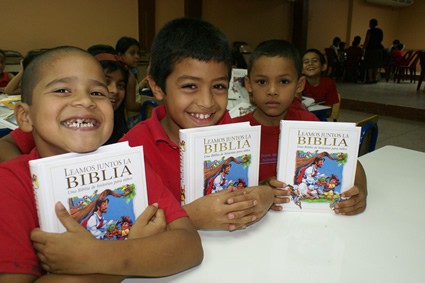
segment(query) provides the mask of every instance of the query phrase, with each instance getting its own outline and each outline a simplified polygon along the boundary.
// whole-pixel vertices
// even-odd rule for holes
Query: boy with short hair
[[[250,94],[251,102],[257,107],[254,111],[244,116],[233,119],[234,122],[249,121],[251,125],[261,125],[261,138],[260,179],[266,182],[275,179],[276,173],[280,120],[294,120],[315,121],[319,120],[313,114],[299,106],[300,102],[296,98],[296,94],[303,90],[305,81],[301,75],[302,67],[301,58],[296,48],[290,43],[284,40],[268,40],[259,44],[252,53],[248,65],[248,75],[245,79],[245,86]],[[341,214],[356,214],[361,212],[365,209],[367,192],[366,185],[366,176],[360,163],[358,162],[354,187],[344,193],[344,197],[351,197],[350,199],[339,203],[336,207],[335,212]]]
[[[36,58],[25,71],[23,77],[23,103],[16,105],[15,114],[18,122],[23,131],[33,133],[36,148],[27,155],[21,155],[15,159],[0,164],[0,178],[2,182],[0,204],[0,214],[2,218],[0,230],[9,232],[0,234],[0,282],[33,282],[39,277],[40,282],[58,282],[61,278],[71,282],[120,282],[125,275],[160,276],[172,274],[200,263],[202,259],[202,249],[199,236],[177,202],[161,184],[161,180],[147,165],[146,176],[150,203],[159,202],[148,207],[137,220],[131,231],[127,241],[103,241],[97,240],[73,219],[59,202],[56,206],[57,215],[69,231],[61,234],[43,232],[38,229],[32,230],[39,226],[28,163],[29,160],[70,152],[90,152],[95,150],[109,138],[113,125],[113,109],[108,97],[108,92],[104,75],[101,67],[94,57],[79,48],[71,47],[59,47],[50,50]],[[44,275],[45,271],[64,274],[54,274]],[[110,259],[111,254],[117,255],[112,262]],[[95,274],[108,274],[120,276],[93,275]],[[75,277],[68,274],[84,274]]]
[[[140,123],[130,130],[122,139],[128,141],[131,146],[143,145],[145,149],[145,161],[153,167],[163,178],[165,183],[177,199],[181,199],[180,181],[179,129],[208,126],[229,122],[230,118],[226,109],[230,72],[232,64],[228,41],[220,30],[209,23],[200,19],[180,18],[167,23],[157,35],[152,45],[151,64],[149,83],[156,99],[163,101],[163,104],[155,108],[150,119]],[[284,190],[274,190],[269,186],[262,186],[233,191],[227,190],[205,196],[183,206],[197,229],[214,229],[233,230],[246,227],[261,218],[268,210],[273,203],[281,203],[287,200],[274,195],[286,195]],[[275,186],[283,186],[280,182]]]
[[[335,83],[331,78],[321,75],[326,70],[327,66],[325,57],[319,50],[312,48],[314,49],[309,49],[304,52],[302,59],[303,64],[302,68],[302,72],[306,77],[306,83],[304,91],[305,96],[310,97],[314,99],[316,103],[322,103],[325,105],[332,107],[339,102],[338,94]]]
[[[276,168],[278,145],[280,120],[294,120],[319,121],[315,115],[301,107],[302,103],[295,95],[303,91],[305,83],[305,79],[301,77],[301,59],[299,53],[292,44],[284,40],[269,40],[261,43],[257,46],[251,55],[248,64],[248,74],[245,78],[245,85],[250,95],[250,101],[256,108],[254,111],[243,116],[234,118],[232,122],[241,122],[248,121],[252,125],[261,125],[261,140],[260,167],[259,180],[263,181],[273,176],[276,176]]]

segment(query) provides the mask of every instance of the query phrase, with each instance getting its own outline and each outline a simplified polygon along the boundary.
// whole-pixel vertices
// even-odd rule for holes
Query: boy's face
[[[297,91],[302,91],[304,85],[300,83],[297,70],[292,59],[281,57],[272,57],[262,56],[256,59],[251,69],[250,75],[245,80],[245,86],[250,93],[252,102],[256,105],[257,109],[255,113],[256,119],[262,124],[267,125],[269,120],[278,121],[285,118],[288,109],[292,102]]]
[[[126,88],[126,84],[124,80],[124,77],[121,71],[122,70],[116,70],[112,72],[110,72],[105,74],[106,78],[107,87],[109,92],[109,99],[111,102],[114,110],[115,110],[120,106],[124,99],[125,95]]]
[[[326,67],[326,65],[322,65],[320,59],[319,55],[314,52],[307,52],[303,57],[303,74],[307,77],[311,77],[320,76],[321,72],[325,71]]]
[[[229,80],[227,66],[222,62],[210,61],[206,62],[191,58],[187,58],[176,63],[171,74],[167,77],[165,94],[153,81],[149,81],[156,98],[163,101],[166,107],[167,115],[161,122],[165,130],[172,140],[178,139],[178,135],[179,129],[191,128],[214,125],[220,120],[226,111]]]
[[[113,125],[113,111],[111,103],[108,98],[108,90],[106,86],[104,75],[100,66],[95,59],[77,52],[69,52],[67,53],[55,54],[55,58],[50,58],[44,70],[40,71],[39,79],[33,90],[32,104],[29,108],[23,103],[21,107],[26,111],[18,111],[18,120],[24,121],[20,125],[24,131],[32,131],[40,157],[50,156],[68,152],[89,152],[95,150],[105,142],[111,136]]]

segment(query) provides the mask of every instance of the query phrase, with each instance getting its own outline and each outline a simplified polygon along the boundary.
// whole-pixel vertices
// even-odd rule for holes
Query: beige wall
[[[172,19],[184,16],[184,0],[156,0],[155,13],[155,28],[156,32],[160,30],[160,29],[164,24]]]
[[[125,35],[138,38],[138,23],[137,0],[74,0],[70,1],[62,0],[39,0],[35,1],[21,0],[0,0],[1,20],[1,35],[0,48],[16,50],[24,54],[30,49],[47,48],[59,45],[74,45],[84,48],[94,44],[109,44],[114,46],[118,38]]]
[[[0,0],[2,19],[0,48],[17,50],[24,54],[32,48],[43,48],[66,44],[76,45],[84,48],[99,43],[114,45],[119,37],[126,35],[138,38],[138,25],[137,0],[75,0],[71,1],[61,0],[39,0],[35,1],[19,0]],[[310,0],[307,41],[308,47],[324,48],[330,45],[334,36],[339,36],[344,40],[350,42],[356,34],[364,39],[369,19],[374,17],[378,19],[379,25],[384,31],[384,45],[389,47],[393,39],[398,38],[410,49],[425,49],[425,19],[423,15],[425,8],[425,1],[417,1],[411,6],[404,8],[394,8],[368,4],[363,0]],[[253,47],[261,41],[272,38],[291,39],[291,2],[283,0],[203,0],[203,17],[216,25],[226,34],[230,42],[238,40],[245,40]],[[168,20],[184,15],[184,0],[156,0],[156,31]]]
[[[308,47],[313,47],[321,49],[330,46],[334,36],[339,36],[344,41],[351,43],[355,35],[361,35],[363,44],[370,19],[375,17],[378,21],[378,25],[384,32],[384,39],[383,43],[385,47],[390,47],[393,40],[397,38],[401,40],[405,44],[408,49],[425,49],[425,29],[420,27],[425,26],[425,19],[423,16],[425,9],[425,1],[416,1],[412,6],[397,8],[379,5],[372,5],[365,2],[365,0],[342,0],[338,1],[330,0],[315,0],[310,2],[309,21],[309,30],[307,39]]]
[[[203,0],[203,18],[210,21],[222,30],[227,35],[229,42],[238,41],[246,41],[251,47],[255,47],[257,44],[266,39],[276,38],[281,39],[290,39],[291,26],[290,9],[290,2],[279,0]]]

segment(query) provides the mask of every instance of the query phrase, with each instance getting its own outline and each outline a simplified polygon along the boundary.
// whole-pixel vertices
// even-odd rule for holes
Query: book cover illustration
[[[41,169],[30,165],[34,190],[40,222],[41,229],[51,232],[60,232],[65,231],[61,223],[57,220],[54,210],[54,204],[58,201],[62,202],[72,217],[92,234],[96,238],[104,240],[122,240],[126,239],[133,224],[138,216],[147,205],[147,196],[142,149],[135,147],[128,150],[107,151],[102,154],[72,154],[66,160],[54,158],[50,164],[46,165]]]
[[[281,135],[279,143],[278,166],[278,178],[288,184],[288,189],[291,193],[291,202],[284,205],[286,210],[291,211],[330,211],[338,201],[344,200],[340,194],[353,186],[357,162],[360,128],[350,123],[281,121]]]
[[[204,161],[204,195],[218,192],[232,187],[236,189],[241,189],[247,187],[249,175],[248,170],[251,163],[251,154],[245,154],[236,157],[232,156],[225,159],[225,155],[220,159],[216,159],[212,160],[208,159]]]
[[[251,127],[248,122],[225,125],[197,128],[200,130],[189,129],[180,131],[181,167],[181,180],[182,202],[189,203],[197,198],[231,188],[239,189],[258,184],[260,133],[261,128],[258,126]]]
[[[302,209],[303,203],[328,203],[333,206],[338,201],[341,199],[341,181],[345,164],[347,161],[347,154],[340,152],[329,153],[327,152],[313,152],[301,150],[298,150],[295,162],[296,164],[293,183],[289,188],[293,203]]]

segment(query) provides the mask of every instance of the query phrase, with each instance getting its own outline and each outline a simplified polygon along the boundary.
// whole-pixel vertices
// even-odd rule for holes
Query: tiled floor
[[[402,119],[385,115],[380,115],[378,124],[379,130],[377,148],[387,145],[392,145],[425,152],[425,117],[422,116],[425,110],[425,90],[422,88],[420,92],[416,92],[416,83],[403,82],[398,84],[391,81],[387,82],[384,80],[376,84],[370,85],[364,84],[342,83],[337,83],[337,87],[343,99],[347,99],[365,102],[370,102],[376,106],[388,107],[394,105],[411,108],[409,112],[413,112],[417,110],[422,111],[416,113],[418,119],[412,120]],[[342,105],[338,121],[347,121],[356,122],[375,113],[373,110],[368,113],[346,109]]]

